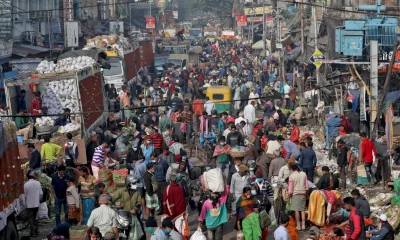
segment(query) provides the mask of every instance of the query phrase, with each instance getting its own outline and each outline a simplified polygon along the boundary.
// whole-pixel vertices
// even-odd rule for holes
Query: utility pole
[[[274,25],[271,38],[271,53],[274,53],[276,50],[276,26],[274,23]],[[276,13],[277,9],[277,0],[272,0],[272,4],[273,12],[272,10],[273,19],[275,20]]]
[[[305,47],[304,32],[304,7],[303,0],[301,0],[301,4],[300,8],[301,12],[301,42],[302,50],[302,54],[304,54]]]
[[[315,33],[314,35],[315,51],[319,50],[318,49],[318,37],[317,26],[316,9],[315,5],[313,5],[312,8],[313,19],[314,25],[314,29]],[[316,71],[316,75],[317,83],[318,86],[320,83],[319,70],[317,67]]]
[[[263,48],[263,54],[265,58],[266,56],[266,46],[265,48],[266,39],[265,41],[266,35],[266,26],[265,11],[265,0],[263,0],[263,34],[262,38]]]
[[[378,42],[375,40],[371,40],[370,43],[370,67],[371,65],[370,74],[370,86],[369,105],[371,110],[370,117],[370,130],[371,128],[370,135],[370,136],[372,140],[372,136],[376,136],[378,135],[372,132],[372,131],[376,121],[377,121],[377,108],[378,86]]]

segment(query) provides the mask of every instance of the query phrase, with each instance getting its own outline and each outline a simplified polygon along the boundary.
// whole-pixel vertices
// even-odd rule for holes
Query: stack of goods
[[[36,118],[36,121],[35,126],[41,126],[39,127],[46,126],[53,126],[55,121],[53,121],[55,120],[49,117],[42,117],[40,118]]]
[[[80,56],[78,57],[73,57],[75,58],[69,57],[64,59],[58,60],[56,65],[53,61],[50,61],[44,60],[37,66],[36,70],[39,74],[54,73],[59,73],[71,71],[75,71],[80,70],[93,65],[96,61],[92,58],[87,56]]]
[[[63,109],[68,108],[73,112],[79,112],[79,106],[78,93],[77,88],[75,84],[75,79],[70,79],[66,80],[54,81],[49,82],[45,81],[40,83],[40,87],[42,94],[42,101],[43,105],[47,107],[48,114],[58,114],[63,113]],[[78,126],[71,126],[67,128],[72,131],[78,129],[81,125],[77,124]],[[65,129],[62,130],[65,131]]]
[[[204,172],[200,179],[201,185],[204,191],[208,190],[212,192],[224,192],[225,188],[225,180],[222,173],[221,169],[217,168]]]
[[[129,172],[129,170],[127,169],[119,169],[121,170],[116,170],[112,171],[113,179],[113,180],[117,187],[124,187],[125,185],[125,179]]]
[[[100,48],[111,47],[116,50],[119,51],[127,50],[132,49],[132,45],[130,43],[128,39],[123,36],[122,35],[118,36],[115,34],[109,34],[111,35],[107,35],[97,36],[93,38],[87,40],[87,43],[83,49],[84,50],[90,49],[95,47],[96,48]]]

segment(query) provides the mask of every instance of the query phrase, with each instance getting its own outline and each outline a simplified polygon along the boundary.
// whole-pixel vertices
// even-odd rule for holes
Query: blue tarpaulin
[[[389,101],[388,104],[393,104],[399,100],[400,98],[400,90],[398,91],[389,92],[386,96],[385,101],[385,102]]]
[[[0,74],[0,88],[4,88],[4,80],[10,78],[14,77],[19,75],[17,71],[9,71],[11,72],[7,72]]]
[[[359,104],[360,98],[360,91],[357,89],[348,89],[351,95],[354,97],[352,101],[352,111],[354,114],[357,110]]]

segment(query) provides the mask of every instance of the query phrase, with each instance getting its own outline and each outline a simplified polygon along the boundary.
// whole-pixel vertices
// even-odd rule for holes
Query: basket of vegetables
[[[73,240],[85,240],[87,236],[86,226],[82,225],[78,225],[74,226],[71,226],[69,232],[70,238],[68,239]]]
[[[125,179],[129,172],[129,170],[127,169],[122,169],[118,170],[115,170],[112,172],[113,176],[113,180],[117,187],[124,187],[125,185]]]
[[[232,147],[229,152],[231,157],[234,158],[242,158],[246,156],[247,154],[248,148],[243,146],[235,146],[237,147]]]

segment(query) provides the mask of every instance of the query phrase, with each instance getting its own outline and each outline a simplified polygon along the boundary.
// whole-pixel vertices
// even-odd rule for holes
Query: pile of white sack
[[[45,105],[48,109],[48,114],[58,114],[63,113],[63,109],[68,108],[70,109],[72,113],[79,112],[79,103],[77,93],[77,89],[75,85],[75,79],[70,79],[66,80],[52,81],[41,82],[39,87],[42,93],[42,102],[44,107]]]
[[[67,125],[59,127],[58,132],[61,133],[66,133],[74,131],[80,129],[80,125],[75,123],[68,123]]]
[[[53,126],[55,121],[55,120],[49,117],[43,117],[41,118],[36,118],[36,122],[35,125],[40,126]]]
[[[92,58],[87,56],[80,56],[73,58],[71,57],[59,60],[56,65],[53,61],[51,61],[43,60],[38,66],[36,69],[37,72],[41,74],[46,73],[58,73],[68,71],[76,71],[90,66],[94,64],[95,62],[96,61]]]

